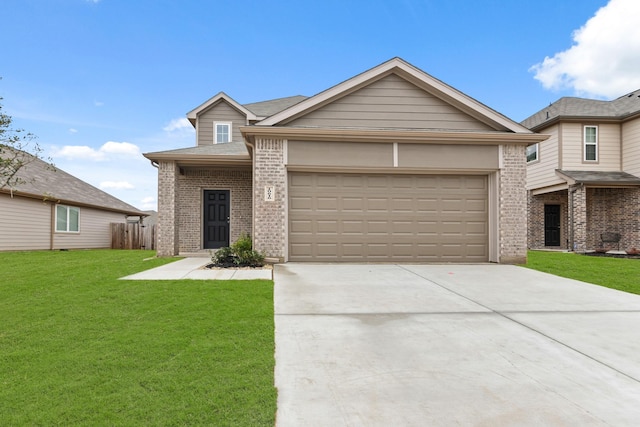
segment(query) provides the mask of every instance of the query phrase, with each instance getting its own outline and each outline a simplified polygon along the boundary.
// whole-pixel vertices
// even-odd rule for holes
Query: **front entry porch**
[[[562,172],[568,177],[566,189],[543,193],[529,191],[528,246],[532,249],[565,249],[578,252],[584,252],[602,249],[615,249],[626,250],[640,247],[640,180],[625,173],[619,181],[608,181],[604,179],[588,181],[578,179],[581,172]],[[612,177],[611,173],[601,173],[600,178]],[[614,241],[609,237],[613,234],[619,237],[619,241]],[[594,172],[589,172],[589,176],[593,177]]]

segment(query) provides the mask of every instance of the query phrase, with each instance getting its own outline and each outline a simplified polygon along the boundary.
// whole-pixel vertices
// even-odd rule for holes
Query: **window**
[[[539,144],[537,143],[526,147],[526,156],[527,162],[531,162],[539,160],[538,159]]]
[[[56,205],[56,232],[79,232],[79,217],[80,209],[76,207],[72,207],[61,205]]]
[[[597,161],[598,130],[597,126],[584,126],[584,161]]]
[[[232,127],[231,123],[227,123],[215,122],[214,125],[214,143],[227,143],[231,141],[231,131]]]

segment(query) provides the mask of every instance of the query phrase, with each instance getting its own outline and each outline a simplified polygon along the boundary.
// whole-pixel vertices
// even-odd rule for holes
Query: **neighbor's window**
[[[226,123],[214,122],[214,130],[215,136],[214,143],[227,143],[231,141],[231,130],[232,128],[231,123]]]
[[[79,223],[80,209],[76,207],[73,207],[61,205],[57,205],[56,210],[56,232],[79,232]]]
[[[598,130],[597,126],[584,126],[584,161],[597,161]]]
[[[526,147],[526,154],[527,162],[531,162],[539,160],[538,159],[539,144],[537,143]]]

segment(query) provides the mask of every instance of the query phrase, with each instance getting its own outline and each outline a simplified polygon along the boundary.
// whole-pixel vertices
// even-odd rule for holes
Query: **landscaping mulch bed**
[[[240,266],[234,263],[210,263],[203,266],[202,269],[227,269],[248,270],[269,269],[273,269],[273,265],[267,264],[258,267]]]
[[[630,254],[614,253],[592,252],[587,252],[583,255],[590,256],[600,257],[617,258],[636,259],[640,259],[640,254]]]

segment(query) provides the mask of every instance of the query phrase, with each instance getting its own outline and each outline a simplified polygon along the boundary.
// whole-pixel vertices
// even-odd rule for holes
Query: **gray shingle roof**
[[[249,160],[249,154],[244,142],[234,141],[234,142],[215,144],[204,145],[158,152],[145,153],[144,156],[150,159],[154,159],[158,154],[163,156],[167,155],[184,156],[190,156],[194,155],[205,156],[214,156],[218,155],[225,156],[246,156]]]
[[[28,154],[23,152],[28,163],[19,170],[16,176],[26,182],[17,186],[12,193],[16,196],[25,195],[46,198],[50,200],[59,200],[64,203],[84,205],[131,215],[145,215],[140,210],[93,186],[71,175],[66,172]],[[4,188],[4,192],[9,190]]]
[[[268,117],[286,109],[308,98],[306,97],[307,96],[298,95],[294,96],[258,102],[248,104],[244,104],[243,106],[258,116],[264,117]]]
[[[568,177],[578,183],[601,184],[635,185],[640,185],[640,178],[625,172],[612,172],[590,171],[576,171],[558,170],[559,173]]]
[[[640,89],[610,101],[606,101],[572,97],[564,97],[544,108],[521,122],[521,124],[530,129],[533,129],[548,122],[560,117],[569,118],[603,118],[622,119],[630,115],[640,112]]]

